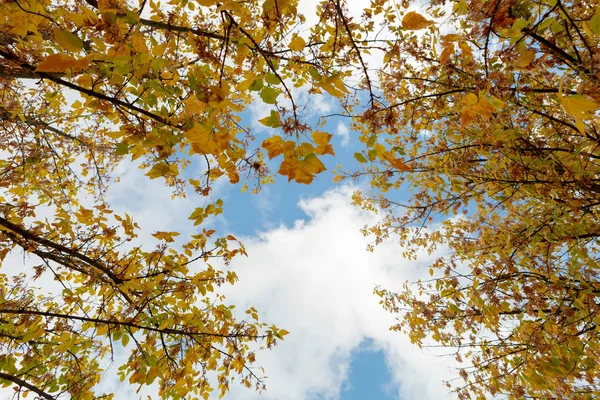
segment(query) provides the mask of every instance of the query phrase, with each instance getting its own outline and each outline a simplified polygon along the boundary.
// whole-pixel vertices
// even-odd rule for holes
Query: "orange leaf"
[[[324,132],[318,131],[313,131],[312,137],[317,146],[314,150],[316,154],[322,155],[327,154],[334,155],[334,150],[332,146],[329,142],[333,135]]]
[[[267,152],[269,158],[272,159],[276,157],[284,152],[283,146],[284,142],[280,136],[274,136],[263,141],[262,146]]]
[[[440,64],[443,65],[447,63],[449,59],[454,53],[454,46],[451,42],[450,44],[444,47],[442,52],[440,56]]]
[[[36,71],[42,72],[57,73],[63,73],[78,66],[78,62],[75,58],[68,55],[62,54],[53,54],[48,56],[37,66]]]
[[[468,59],[472,59],[472,52],[470,47],[467,42],[463,41],[461,41],[460,43],[459,41],[459,46],[462,51],[463,57]]]
[[[409,30],[418,30],[423,29],[435,23],[433,21],[429,20],[420,14],[413,11],[407,13],[404,17],[402,21],[402,27]]]

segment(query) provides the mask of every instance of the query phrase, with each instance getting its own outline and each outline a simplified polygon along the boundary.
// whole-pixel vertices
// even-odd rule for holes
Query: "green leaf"
[[[372,161],[376,159],[377,157],[377,151],[374,149],[370,149],[367,154],[369,159],[370,160]]]
[[[116,145],[116,149],[115,154],[118,155],[127,155],[129,152],[129,146],[125,142],[121,142]]]
[[[590,28],[595,35],[600,36],[600,14],[595,14],[590,20]]]
[[[259,122],[268,127],[275,128],[281,127],[282,125],[280,118],[280,116],[278,112],[274,110],[271,110],[270,116],[264,118],[259,120]]]
[[[260,96],[263,101],[268,104],[275,104],[277,100],[277,96],[279,95],[279,91],[273,88],[269,87],[266,87],[261,90]]]
[[[356,153],[354,153],[354,158],[359,162],[362,164],[367,162],[367,160],[362,153],[358,152]]]
[[[266,73],[265,80],[266,82],[273,85],[277,85],[281,83],[280,79],[276,75],[272,73],[268,73],[267,75]]]
[[[194,221],[194,226],[198,225],[202,223],[205,215],[204,208],[200,207],[197,207],[193,212],[188,219]]]
[[[84,49],[84,43],[79,37],[72,33],[68,31],[56,28],[53,29],[54,40],[64,49],[70,52],[78,52]]]
[[[264,81],[261,79],[257,79],[253,81],[249,88],[249,90],[253,91],[257,91],[261,90],[264,86]]]
[[[140,20],[140,19],[139,15],[135,12],[130,10],[126,10],[125,13],[125,21],[129,24],[137,24]]]
[[[309,72],[314,81],[320,82],[321,81],[323,77],[322,76],[317,70],[317,69],[313,67],[309,67]]]
[[[367,143],[367,147],[373,147],[377,139],[377,137],[376,135],[372,135],[369,139]]]

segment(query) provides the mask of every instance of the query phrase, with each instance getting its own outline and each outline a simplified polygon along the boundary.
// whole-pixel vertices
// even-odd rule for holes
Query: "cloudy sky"
[[[369,399],[441,399],[449,397],[441,381],[452,377],[453,360],[412,345],[404,335],[387,329],[394,323],[394,316],[384,311],[373,294],[376,285],[399,289],[403,282],[428,276],[426,266],[433,256],[424,255],[416,262],[402,259],[400,246],[390,240],[371,253],[366,251],[368,240],[359,232],[362,226],[376,222],[377,216],[351,205],[350,196],[356,187],[331,183],[330,176],[320,178],[315,186],[297,185],[280,178],[258,195],[241,194],[239,188],[224,185],[214,194],[225,199],[225,213],[217,221],[209,221],[222,234],[234,234],[245,243],[249,257],[236,257],[231,265],[241,279],[235,286],[225,288],[228,302],[243,310],[252,306],[258,309],[262,320],[291,332],[274,350],[259,352],[256,363],[264,367],[268,376],[266,392],[260,393],[234,386],[225,399],[257,400],[336,399],[348,400]],[[143,176],[143,172],[126,163],[117,170],[122,179],[109,191],[109,198],[119,212],[130,212],[145,232],[177,230],[193,234],[193,228],[186,217],[202,198],[191,197],[173,202],[169,192],[159,180],[150,181]],[[339,149],[346,138],[342,135],[334,139]],[[106,384],[117,390],[116,381],[108,379]],[[335,161],[349,157],[342,151]]]

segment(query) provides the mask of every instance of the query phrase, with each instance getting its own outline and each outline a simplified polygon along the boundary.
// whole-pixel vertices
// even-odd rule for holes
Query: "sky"
[[[223,185],[214,195],[225,199],[224,214],[209,222],[222,235],[232,233],[244,243],[249,257],[235,257],[230,266],[239,275],[239,283],[221,288],[228,302],[240,310],[256,307],[262,321],[288,330],[290,334],[271,351],[258,351],[256,364],[265,367],[267,391],[260,393],[233,385],[226,399],[255,400],[348,400],[371,399],[425,400],[450,398],[442,381],[454,377],[452,359],[412,345],[404,334],[388,331],[396,318],[382,309],[373,291],[376,285],[399,289],[404,282],[428,277],[427,266],[438,254],[422,254],[416,262],[402,259],[400,247],[393,241],[384,242],[372,253],[365,250],[370,239],[361,235],[360,228],[377,221],[378,216],[351,205],[350,196],[357,186],[332,183],[321,177],[322,182],[315,186],[299,185],[279,179],[259,195],[242,194],[239,188]],[[118,170],[121,180],[109,190],[108,197],[118,213],[128,211],[141,226],[142,240],[151,240],[150,232],[178,230],[185,236],[194,230],[187,217],[201,197],[172,200],[170,191],[158,180],[147,180],[142,171],[125,162]],[[109,372],[105,381],[106,389],[121,390]],[[265,202],[276,211],[265,212]]]

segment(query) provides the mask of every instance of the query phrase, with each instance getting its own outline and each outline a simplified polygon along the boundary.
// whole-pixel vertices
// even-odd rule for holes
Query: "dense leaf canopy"
[[[366,140],[376,133],[377,139],[367,154],[357,156],[367,167],[355,176],[367,173],[377,193],[357,198],[357,202],[390,210],[388,217],[370,230],[380,238],[396,233],[407,248],[405,256],[412,257],[417,249],[447,245],[449,253],[431,266],[432,281],[408,286],[401,292],[378,290],[386,307],[401,315],[396,329],[407,331],[414,342],[421,344],[434,342],[457,349],[457,359],[469,358],[461,373],[465,383],[456,387],[460,397],[506,394],[514,398],[598,398],[600,388],[598,379],[600,348],[597,326],[600,321],[600,282],[598,253],[600,189],[600,124],[597,114],[600,97],[600,16],[596,3],[573,1],[512,1],[496,0],[430,4],[428,13],[433,16],[452,6],[439,28],[416,34],[399,32],[378,78],[386,97],[380,110],[374,110],[359,127]],[[410,198],[402,198],[395,189],[410,188]]]

